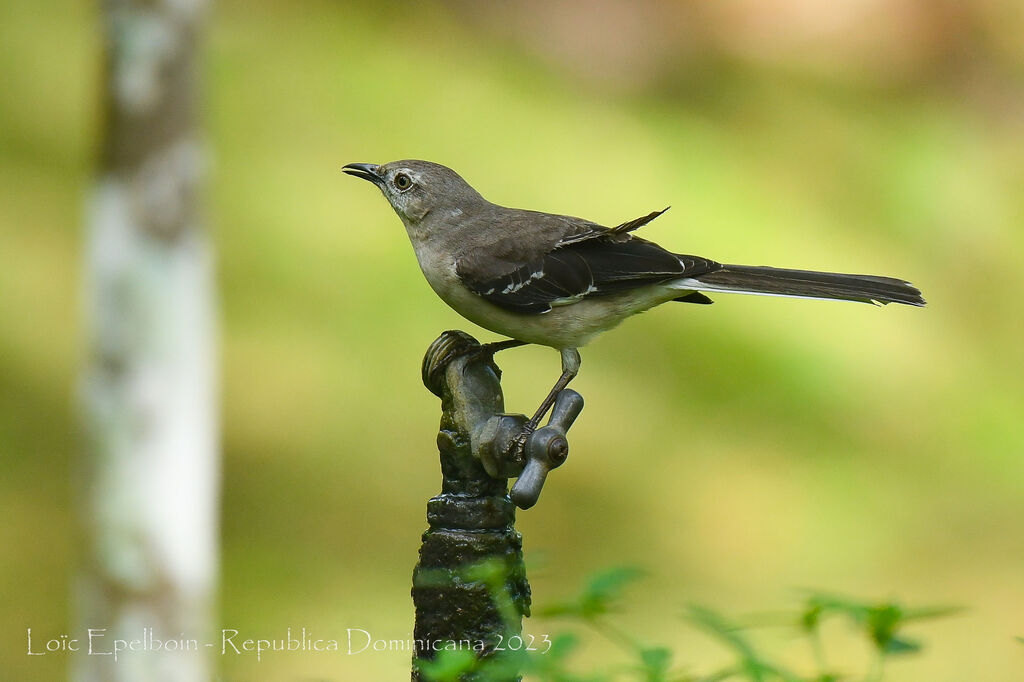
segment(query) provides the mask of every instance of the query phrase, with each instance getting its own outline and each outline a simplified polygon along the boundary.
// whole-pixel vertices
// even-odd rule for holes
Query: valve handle
[[[527,461],[523,470],[510,492],[511,499],[520,509],[527,509],[536,504],[549,471],[560,466],[565,462],[569,453],[569,446],[566,433],[583,409],[584,401],[580,394],[570,389],[565,389],[559,393],[556,399],[547,425],[537,430],[529,436],[524,449]]]
[[[568,431],[580,414],[584,406],[584,399],[580,394],[571,389],[565,389],[557,395],[547,426],[553,426],[561,430],[563,435]]]

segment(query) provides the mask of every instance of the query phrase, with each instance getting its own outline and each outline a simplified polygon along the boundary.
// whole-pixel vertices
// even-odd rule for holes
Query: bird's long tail
[[[725,264],[720,269],[682,281],[687,287],[702,291],[715,291],[792,297],[846,300],[880,304],[897,303],[923,307],[925,303],[919,290],[908,282],[895,278],[867,275],[834,273],[777,268],[762,266],[746,266]]]

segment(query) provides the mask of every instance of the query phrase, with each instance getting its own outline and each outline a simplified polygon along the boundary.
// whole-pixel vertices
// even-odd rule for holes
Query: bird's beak
[[[383,182],[383,177],[380,172],[380,166],[375,164],[361,163],[351,163],[344,166],[342,170],[347,174],[367,180],[379,185]]]

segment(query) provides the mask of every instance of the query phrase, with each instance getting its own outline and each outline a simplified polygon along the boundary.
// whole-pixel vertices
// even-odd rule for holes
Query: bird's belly
[[[479,326],[499,334],[530,343],[544,345],[559,349],[582,347],[599,334],[617,325],[627,317],[678,296],[680,292],[661,287],[647,287],[614,295],[587,298],[572,304],[553,307],[550,311],[540,314],[516,313],[500,307],[473,293],[454,277],[433,279],[428,275],[428,282],[441,299],[462,316]]]

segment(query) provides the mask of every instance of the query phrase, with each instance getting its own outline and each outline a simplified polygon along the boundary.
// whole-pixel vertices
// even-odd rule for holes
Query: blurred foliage
[[[922,644],[895,634],[908,622],[945,617],[960,612],[958,608],[940,607],[906,609],[893,602],[876,603],[813,593],[808,596],[799,612],[771,614],[774,623],[794,630],[814,652],[814,673],[793,673],[782,663],[760,654],[753,641],[755,626],[738,624],[707,606],[690,605],[685,619],[717,641],[735,661],[707,674],[672,670],[674,653],[666,647],[645,645],[610,621],[608,614],[622,611],[622,589],[642,573],[633,568],[616,568],[592,576],[579,597],[540,609],[539,617],[559,616],[584,627],[624,651],[629,661],[597,668],[603,672],[578,673],[579,663],[571,660],[572,652],[578,648],[581,636],[571,631],[552,637],[550,648],[526,646],[479,659],[468,650],[441,650],[435,659],[418,663],[427,682],[489,681],[510,679],[522,671],[525,680],[544,682],[613,682],[620,679],[641,682],[714,682],[733,680],[795,682],[883,682],[884,663],[888,656],[913,654],[922,650]],[[873,657],[864,674],[850,673],[849,667],[827,662],[820,635],[822,619],[832,617],[844,618],[869,644]],[[500,591],[491,587],[491,595],[500,602]]]
[[[440,304],[423,281],[397,219],[370,186],[340,174],[342,163],[420,157],[450,164],[493,201],[615,222],[673,204],[644,235],[679,251],[730,261],[906,276],[920,286],[931,304],[924,311],[720,295],[713,306],[667,306],[627,322],[583,351],[583,370],[574,385],[588,400],[574,431],[573,456],[549,481],[542,505],[519,516],[536,600],[569,591],[585,568],[628,561],[652,568],[621,618],[621,629],[672,643],[690,665],[710,666],[715,654],[664,605],[694,599],[731,613],[778,602],[788,585],[829,585],[848,593],[900,595],[912,602],[966,604],[970,613],[932,626],[943,647],[887,665],[889,680],[1013,680],[1020,672],[1021,572],[1020,510],[1024,504],[1024,318],[1016,293],[1024,287],[1024,89],[1021,85],[1019,3],[852,3],[859,11],[829,15],[839,4],[790,2],[775,21],[753,2],[709,3],[690,21],[674,3],[600,3],[612,29],[543,13],[560,3],[525,3],[514,21],[475,15],[458,3],[250,2],[216,2],[208,41],[206,90],[210,175],[207,216],[217,242],[222,300],[224,482],[222,624],[256,636],[301,627],[339,638],[351,626],[399,639],[412,629],[408,586],[427,498],[437,491],[437,403],[418,383],[420,357],[437,332],[459,327],[492,341]],[[0,581],[5,630],[0,656],[4,679],[61,679],[67,659],[25,657],[21,632],[68,632],[75,532],[72,487],[81,237],[98,127],[96,9],[86,2],[0,2],[0,446],[1,545]],[[401,651],[344,656],[223,657],[225,680],[393,679],[406,673],[410,655]],[[500,354],[508,409],[526,412],[558,374],[557,354],[530,348]],[[824,638],[844,661],[869,657],[825,623]],[[572,655],[598,662],[612,653],[582,638]],[[656,64],[641,56],[657,41]]]

